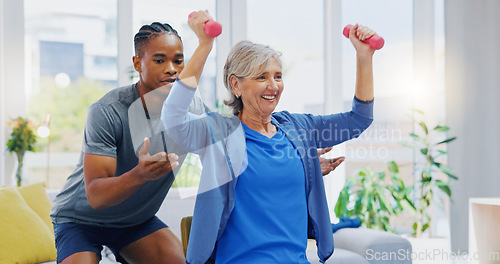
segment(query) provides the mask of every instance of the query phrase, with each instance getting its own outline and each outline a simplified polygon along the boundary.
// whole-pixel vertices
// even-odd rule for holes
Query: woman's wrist
[[[199,43],[198,48],[207,49],[211,50],[213,47],[214,40],[213,38],[209,38],[207,39],[199,39]]]
[[[369,52],[358,52],[356,53],[356,57],[359,62],[372,62],[373,56],[373,54],[375,53],[367,51]]]
[[[200,39],[200,43],[195,51],[193,55],[183,70],[180,74],[178,78],[185,84],[191,87],[191,88],[195,88],[197,85],[201,76],[203,69],[209,54],[213,46],[213,39],[210,41],[204,41],[204,39]],[[193,83],[185,80],[192,77],[196,78]]]
[[[198,46],[193,55],[202,56],[199,58],[204,57],[205,61],[206,59],[210,53],[213,47],[213,39],[211,40],[201,40],[201,38]]]

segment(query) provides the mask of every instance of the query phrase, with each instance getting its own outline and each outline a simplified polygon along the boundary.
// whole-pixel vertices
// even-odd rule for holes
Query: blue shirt
[[[239,176],[235,191],[235,205],[222,236],[218,241],[216,263],[253,263],[309,263],[305,255],[307,244],[307,205],[304,168],[297,151],[280,128],[271,139],[251,129],[242,122],[245,132],[248,160],[248,168]]]

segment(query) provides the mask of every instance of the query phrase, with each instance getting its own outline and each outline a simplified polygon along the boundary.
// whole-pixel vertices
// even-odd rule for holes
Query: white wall
[[[324,93],[323,114],[343,112],[342,67],[342,46],[343,36],[339,32],[343,29],[342,22],[342,0],[334,0],[332,1],[324,1],[324,66]],[[340,166],[323,179],[331,218],[333,222],[336,216],[334,211],[338,198],[339,194],[344,186],[346,170],[344,166]],[[345,143],[335,147],[331,154],[326,156],[330,158],[346,155]]]
[[[215,93],[218,101],[221,102],[227,98],[227,92],[223,82],[223,69],[228,54],[232,46],[238,42],[247,39],[247,9],[246,11],[247,0],[241,0],[236,1],[228,0],[217,0],[216,6],[217,10],[216,11],[217,19],[223,26],[224,33],[217,37],[217,44],[216,48],[217,56],[217,61],[216,66],[217,70],[216,89]]]
[[[117,2],[117,24],[118,28],[117,32],[118,44],[118,64],[117,62],[118,70],[118,87],[124,86],[130,84],[129,70],[128,66],[132,65],[132,58],[134,55],[133,38],[134,38],[133,25],[133,0],[121,0]]]
[[[9,131],[5,125],[10,119],[26,115],[25,88],[25,71],[24,67],[25,63],[24,48],[24,10],[23,1],[15,0],[0,0],[0,98],[0,136],[0,185],[4,184],[7,185],[11,183],[14,166],[14,158],[7,153],[5,149]]]
[[[499,32],[500,22],[500,1],[494,0],[445,0],[446,67],[446,102],[447,122],[458,139],[449,145],[449,164],[459,177],[459,181],[452,185],[451,224],[452,251],[467,250],[468,240],[468,198],[473,197],[500,197],[500,161],[500,103],[500,36]]]

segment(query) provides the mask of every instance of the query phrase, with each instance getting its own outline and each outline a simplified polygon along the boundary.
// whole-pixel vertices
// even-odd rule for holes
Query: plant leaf
[[[424,131],[427,136],[428,134],[428,129],[425,123],[426,122],[421,121],[419,124],[422,128]]]
[[[451,190],[449,186],[449,183],[446,183],[440,180],[436,180],[436,184],[439,188],[440,189],[448,195],[448,197],[451,197]]]
[[[418,225],[416,222],[412,224],[414,225],[412,226],[415,233],[416,233],[417,227],[418,229]]]
[[[419,113],[423,115],[424,115],[424,112],[418,109],[412,108],[410,109],[413,111]]]
[[[423,155],[427,155],[428,151],[428,148],[421,148],[420,151]]]
[[[361,202],[361,207],[360,212],[362,213],[366,213],[369,209],[370,201],[372,197],[370,191],[369,191],[365,189],[364,188]]]
[[[392,173],[399,173],[399,168],[396,162],[392,161],[391,160],[388,164],[388,170]]]
[[[449,130],[450,128],[447,126],[442,126],[438,125],[433,129],[436,131],[441,132],[445,132]]]
[[[431,182],[432,181],[432,177],[427,176],[427,174],[423,175],[425,174],[423,174],[421,179],[420,182],[425,183]]]
[[[404,191],[406,188],[404,182],[399,176],[400,175],[395,174],[391,179],[392,185],[396,187],[394,191],[398,192],[404,192]]]
[[[438,145],[451,142],[455,140],[457,137],[451,137],[453,138],[449,138],[435,144],[436,145]]]
[[[349,197],[347,193],[346,187],[344,187],[340,194],[334,209],[336,216],[339,217],[343,216],[347,210],[347,206],[349,198],[347,197]]]
[[[409,208],[406,209],[412,209],[412,212],[415,212],[416,211],[416,207],[414,203],[406,196],[404,197],[404,201],[405,201],[407,202],[402,204],[406,204],[409,205]]]
[[[425,139],[421,137],[420,136],[413,133],[410,133],[410,136],[414,139],[420,142],[424,143],[425,141]]]
[[[384,171],[379,172],[377,173],[378,175],[378,179],[382,182],[384,181],[385,177],[386,176]]]
[[[392,208],[386,197],[384,192],[383,194],[383,190],[377,190],[378,197],[380,202],[381,208],[382,210],[382,208],[388,211],[390,215],[391,214],[394,214],[394,212]]]
[[[458,180],[458,176],[457,178],[452,172],[451,168],[443,164],[437,162],[433,162],[433,166],[434,165],[440,169],[440,170],[451,178],[457,180]]]

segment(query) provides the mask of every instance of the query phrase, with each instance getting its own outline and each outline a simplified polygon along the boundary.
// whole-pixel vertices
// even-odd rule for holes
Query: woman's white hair
[[[281,68],[282,64],[280,59],[281,53],[273,49],[266,45],[258,44],[246,40],[238,42],[235,46],[233,46],[228,55],[224,68],[224,83],[230,94],[230,99],[224,101],[225,104],[232,108],[233,114],[238,115],[243,108],[243,104],[240,98],[236,97],[233,91],[230,83],[230,79],[233,75],[239,78],[255,78],[261,75],[269,62],[273,57],[279,64]]]

